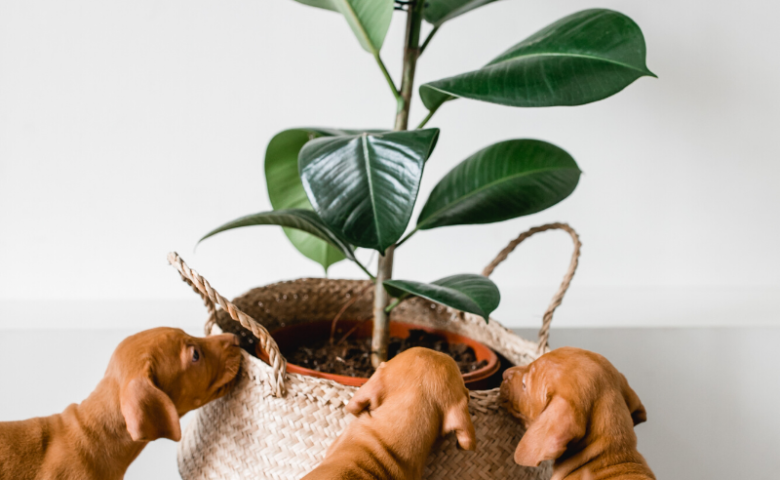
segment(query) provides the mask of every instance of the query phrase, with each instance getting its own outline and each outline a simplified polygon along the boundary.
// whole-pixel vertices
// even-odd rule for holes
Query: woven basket
[[[229,394],[197,410],[185,430],[178,451],[179,471],[184,480],[219,479],[249,479],[298,480],[321,462],[327,449],[354,417],[343,409],[357,389],[327,380],[286,372],[286,362],[268,331],[284,326],[340,317],[360,321],[372,316],[373,290],[370,281],[306,279],[278,283],[254,289],[230,302],[216,292],[205,279],[189,268],[174,252],[168,260],[204,300],[209,313],[206,329],[208,335],[216,323],[223,330],[240,334],[244,348],[253,351],[257,343],[268,353],[270,365],[244,352],[239,381]],[[513,462],[513,452],[523,433],[520,426],[499,404],[499,388],[470,392],[470,409],[477,436],[477,452],[458,451],[453,435],[434,445],[423,478],[442,479],[512,478],[526,480],[548,480],[552,472],[549,462],[538,468],[520,467]],[[492,318],[488,324],[480,317],[444,307],[418,297],[407,300],[393,310],[392,319],[466,335],[490,347],[518,366],[527,364],[549,349],[547,343],[553,312],[559,306],[577,267],[581,244],[575,231],[565,224],[554,223],[531,229],[510,243],[482,273],[487,276],[522,241],[536,233],[552,229],[561,229],[571,234],[575,247],[569,269],[545,314],[537,343],[521,339]]]

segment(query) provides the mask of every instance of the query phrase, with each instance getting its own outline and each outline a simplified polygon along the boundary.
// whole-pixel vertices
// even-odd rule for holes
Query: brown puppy
[[[193,338],[177,328],[156,328],[128,337],[115,349],[103,378],[89,397],[80,404],[71,404],[61,414],[15,422],[0,422],[0,480],[121,480],[130,464],[150,441],[161,438],[178,441],[181,436],[179,418],[187,412],[223,395],[230,387],[239,369],[241,358],[237,338],[232,335],[222,335],[205,338]]]
[[[544,460],[554,460],[552,480],[610,479],[631,480],[656,479],[645,460],[636,448],[637,440],[633,427],[647,419],[645,408],[622,374],[603,356],[582,349],[566,347],[549,352],[527,366],[511,368],[505,371],[501,391],[507,409],[522,422],[527,430],[517,447],[515,454],[516,463],[527,466],[537,466]]]
[[[408,480],[421,478],[426,459],[435,441],[440,437],[454,432],[461,449],[475,450],[475,432],[468,409],[469,395],[456,363],[447,355],[424,348],[413,348],[403,352],[380,366],[365,385],[358,390],[347,406],[347,410],[358,417],[330,447],[323,462],[303,479],[310,480],[334,480],[381,479]]]

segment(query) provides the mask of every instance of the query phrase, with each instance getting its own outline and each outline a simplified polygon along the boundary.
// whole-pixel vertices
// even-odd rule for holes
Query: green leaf
[[[505,141],[494,144],[474,154],[455,167],[436,185],[418,218],[416,229],[427,229],[451,225],[492,223],[539,212],[563,200],[572,193],[578,182],[581,173],[575,161],[568,153],[556,146],[539,140],[522,139]]]
[[[300,3],[311,6],[339,12],[343,14],[362,47],[370,53],[377,54],[381,48],[391,21],[394,8],[394,0],[295,0]]]
[[[425,20],[435,26],[439,26],[445,22],[479,7],[497,1],[495,0],[426,0],[423,15]]]
[[[398,240],[408,225],[417,196],[425,162],[434,148],[439,133],[438,129],[376,133],[319,138],[306,143],[299,154],[299,170],[303,186],[314,209],[331,230],[342,236],[351,244],[384,252],[386,248]]]
[[[265,158],[265,174],[269,198],[274,210],[295,209],[313,210],[304,190],[298,172],[298,154],[305,143],[314,138],[325,136],[343,135],[348,133],[340,130],[309,128],[298,128],[283,131],[274,136],[267,148]],[[345,259],[340,250],[318,237],[297,229],[285,227],[284,232],[295,248],[308,258],[322,265],[326,272],[331,265]]]
[[[326,242],[337,250],[345,257],[351,260],[356,261],[352,247],[342,238],[328,229],[314,211],[301,209],[290,209],[264,212],[248,215],[227,223],[207,233],[199,242],[217,234],[232,229],[250,226],[275,225],[297,229],[310,234]]]
[[[419,282],[403,280],[387,280],[383,282],[385,288],[392,297],[401,298],[411,295],[419,296],[440,304],[466,312],[482,316],[487,322],[491,313],[497,308],[500,302],[500,293],[495,284],[489,279],[481,275],[469,274],[461,274],[447,277],[428,284]]]
[[[642,76],[655,76],[645,65],[646,49],[641,29],[629,18],[617,12],[601,9],[593,9],[579,12],[557,21],[506,51],[481,69],[425,84],[420,87],[421,100],[429,110],[435,110],[445,101],[454,97],[462,97],[510,106],[526,107],[565,106],[579,105],[597,101],[615,94]]]

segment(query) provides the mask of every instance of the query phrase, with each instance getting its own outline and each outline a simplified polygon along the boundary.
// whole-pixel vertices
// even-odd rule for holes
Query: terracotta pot
[[[407,338],[411,329],[422,330],[445,337],[450,344],[467,344],[473,349],[478,361],[487,360],[487,365],[481,368],[463,375],[466,387],[470,389],[477,389],[482,387],[490,377],[500,369],[500,363],[497,356],[492,350],[475,340],[452,332],[412,324],[390,321],[390,335],[394,337]],[[270,332],[282,352],[289,351],[300,345],[312,344],[317,340],[330,336],[331,321],[321,321],[287,326]],[[369,378],[354,377],[320,372],[289,363],[286,368],[288,372],[329,379],[346,386],[362,386]],[[338,332],[335,338],[339,338],[359,323],[358,327],[350,336],[359,338],[370,337],[372,332],[372,321],[360,322],[348,320],[338,322]],[[268,364],[268,356],[258,345],[256,349],[257,356]]]

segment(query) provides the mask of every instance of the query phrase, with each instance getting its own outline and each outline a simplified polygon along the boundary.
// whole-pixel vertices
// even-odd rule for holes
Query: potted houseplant
[[[301,3],[342,14],[363,49],[374,58],[397,106],[394,128],[350,130],[308,127],[285,130],[273,137],[265,154],[265,174],[273,211],[250,214],[209,231],[201,240],[231,229],[261,225],[281,226],[296,249],[325,268],[341,260],[353,261],[369,278],[365,281],[306,279],[263,287],[236,299],[222,314],[229,322],[241,308],[271,331],[303,324],[311,331],[316,320],[335,322],[345,311],[355,310],[354,320],[371,319],[371,363],[375,366],[387,358],[390,333],[389,316],[424,320],[427,325],[473,337],[515,362],[528,361],[535,353],[520,353],[519,340],[494,321],[484,324],[500,301],[499,289],[484,275],[457,274],[428,283],[391,278],[397,249],[424,230],[449,226],[498,222],[543,211],[568,197],[578,185],[581,169],[566,151],[548,142],[532,139],[511,139],[488,146],[469,156],[442,178],[428,197],[413,227],[409,227],[424,168],[439,139],[439,129],[425,127],[444,104],[453,109],[465,98],[515,107],[573,106],[598,101],[618,92],[642,76],[654,76],[645,66],[645,42],[640,28],[624,14],[604,9],[585,10],[562,18],[495,57],[482,68],[421,85],[418,94],[428,113],[418,126],[408,129],[417,61],[439,29],[449,20],[493,1],[489,0],[296,0]],[[285,428],[308,428],[297,418],[286,426],[263,430],[251,452],[230,455],[232,459],[259,456],[281,462],[272,475],[264,468],[241,467],[271,478],[293,478],[309,465],[305,460],[278,460],[297,447],[260,440]],[[399,86],[383,64],[380,52],[394,10],[402,10],[407,22]],[[331,398],[351,395],[349,388],[297,378],[296,384],[309,382],[297,398],[307,397],[307,408],[331,408],[319,418],[332,418],[333,425],[343,425],[344,414]],[[471,393],[482,399],[478,415],[494,434],[508,422],[494,405],[498,395],[491,391]],[[209,468],[191,445],[179,456],[183,478],[201,478]],[[223,429],[212,441],[224,438],[230,428],[242,428],[247,419],[197,424],[199,441],[206,441],[203,429]],[[480,447],[479,461],[496,462],[505,473],[516,467],[504,458],[505,448]],[[379,253],[376,268],[360,263],[355,254],[355,248],[371,249]],[[341,428],[334,427],[335,432],[324,432],[323,448],[312,453],[312,466]],[[261,424],[271,403],[253,411],[251,421]],[[456,470],[437,468],[436,479],[461,475]],[[512,443],[517,429],[511,425],[502,434]],[[272,363],[274,374],[283,379],[283,364]],[[330,392],[314,401],[312,392],[319,388]],[[470,323],[469,329],[458,329],[458,317]],[[188,282],[201,285],[179,265]],[[276,403],[276,408],[289,413],[289,404]],[[444,454],[439,460],[452,464],[452,457]],[[210,288],[198,288],[205,299]],[[524,478],[545,478],[536,472]],[[288,336],[301,337],[301,329]],[[243,402],[251,397],[234,395]],[[266,332],[258,325],[252,332]],[[320,339],[328,334],[317,329]]]
[[[550,143],[529,139],[512,139],[488,146],[461,162],[439,182],[424,205],[413,229],[407,233],[425,166],[438,140],[439,129],[424,127],[443,104],[457,98],[469,98],[505,105],[527,107],[585,104],[616,93],[641,76],[653,74],[645,67],[645,45],[640,29],[627,16],[608,10],[586,10],[563,18],[502,53],[481,69],[422,85],[419,93],[428,114],[415,130],[408,130],[416,62],[438,30],[447,20],[489,2],[455,0],[399,4],[408,13],[401,84],[398,88],[381,60],[380,51],[395,5],[388,1],[299,0],[307,5],[341,11],[364,49],[374,57],[398,105],[394,130],[345,130],[325,128],[299,128],[283,131],[270,140],[265,159],[266,180],[273,211],[251,214],[228,223],[208,233],[204,239],[229,229],[255,225],[281,225],[296,249],[326,268],[342,259],[355,262],[375,284],[371,360],[374,366],[387,359],[391,311],[406,297],[417,296],[486,318],[499,305],[499,290],[488,278],[473,274],[458,274],[429,283],[391,278],[396,250],[419,231],[453,225],[491,223],[537,213],[563,200],[574,191],[581,173],[569,153]],[[359,261],[353,253],[356,247],[371,249],[379,253],[375,273]],[[423,19],[434,26],[421,43]]]

